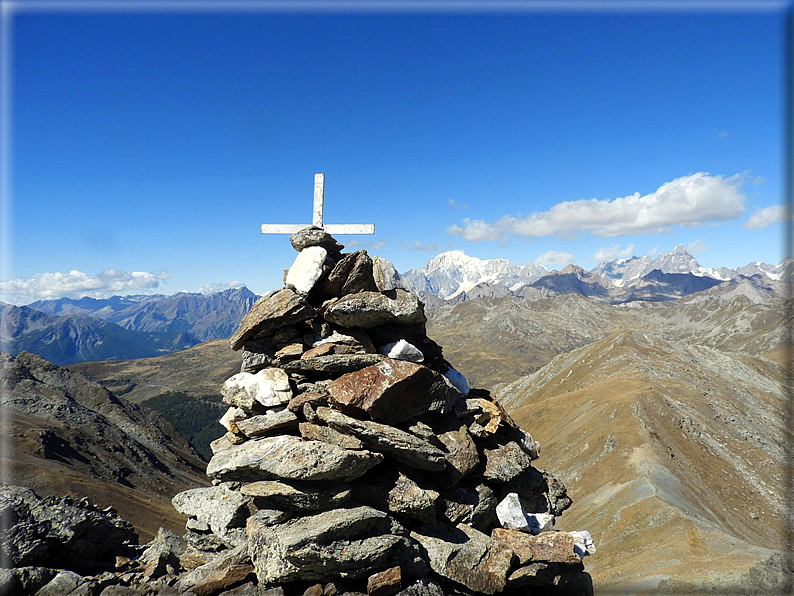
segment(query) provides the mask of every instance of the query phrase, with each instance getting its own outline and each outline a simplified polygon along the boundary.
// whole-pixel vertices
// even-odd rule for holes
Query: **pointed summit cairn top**
[[[280,588],[285,595],[363,593],[373,596],[429,596],[491,594],[528,586],[541,591],[562,584],[587,590],[589,576],[583,572],[582,557],[596,551],[588,533],[553,530],[554,520],[572,503],[560,481],[531,463],[539,457],[539,446],[485,390],[470,389],[466,380],[443,356],[442,348],[426,335],[424,305],[416,295],[398,286],[392,265],[363,251],[348,253],[320,226],[297,230],[289,240],[299,254],[285,276],[284,287],[259,298],[231,338],[231,347],[242,352],[241,371],[227,380],[220,390],[228,410],[219,421],[229,432],[211,444],[213,455],[206,472],[215,486],[183,492],[172,499],[175,507],[189,518],[185,538],[196,560],[231,560],[253,573],[260,589]],[[192,589],[184,579],[179,589]]]
[[[324,201],[324,173],[315,173],[314,180],[313,213],[311,226],[300,224],[261,224],[261,234],[294,234],[308,227],[323,230],[329,234],[348,235],[369,235],[374,234],[374,224],[337,224],[325,225],[323,221]]]

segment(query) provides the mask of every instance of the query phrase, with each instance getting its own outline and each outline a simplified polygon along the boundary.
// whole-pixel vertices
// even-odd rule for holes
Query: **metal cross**
[[[374,224],[339,224],[323,225],[323,218],[324,184],[324,173],[316,173],[314,177],[314,192],[312,226],[318,227],[323,229],[330,234],[344,235],[355,234],[374,234]],[[261,234],[293,234],[309,226],[302,224],[261,224]]]

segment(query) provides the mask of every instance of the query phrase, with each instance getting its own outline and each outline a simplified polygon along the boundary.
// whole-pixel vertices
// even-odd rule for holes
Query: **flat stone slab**
[[[259,336],[271,335],[280,328],[315,317],[317,313],[306,300],[290,289],[285,288],[266,295],[255,302],[251,309],[245,316],[230,339],[230,344],[233,350],[238,350],[243,347],[244,343]]]
[[[337,379],[328,386],[329,402],[341,410],[352,414],[365,413],[375,420],[391,424],[402,422],[430,411],[447,412],[451,410],[454,404],[461,396],[441,375],[420,364],[387,358],[381,362],[354,372],[348,373]]]
[[[265,414],[253,416],[236,422],[236,426],[239,432],[250,438],[261,437],[276,431],[290,428],[294,428],[298,426],[298,417],[284,406],[268,410]]]
[[[317,373],[346,373],[359,370],[380,362],[384,357],[379,354],[334,354],[330,355],[302,358],[285,363],[282,367],[285,371],[292,373],[306,373],[310,374]]]
[[[438,471],[444,469],[446,465],[444,454],[441,450],[427,442],[411,434],[388,425],[355,419],[328,407],[318,407],[316,412],[320,420],[332,428],[344,434],[353,435],[362,441],[368,448],[388,455],[396,460],[414,468],[432,471]]]
[[[343,505],[351,497],[351,487],[345,483],[337,482],[320,482],[274,481],[260,481],[243,485],[239,490],[243,495],[260,498],[277,509],[284,509],[294,511],[308,511],[329,509]]]
[[[519,531],[502,528],[496,528],[491,532],[491,537],[511,548],[518,558],[520,566],[536,561],[571,564],[580,563],[581,558],[575,551],[575,542],[570,533],[562,531],[550,531],[535,535],[529,534]]]
[[[347,327],[361,327],[367,329],[386,324],[395,323],[402,325],[409,325],[426,322],[423,305],[415,294],[403,289],[397,289],[386,292],[361,292],[345,296],[331,301],[324,306],[324,318],[333,323]]]
[[[383,455],[360,450],[353,451],[318,441],[304,441],[297,437],[285,435],[248,441],[215,454],[209,462],[206,474],[212,479],[249,481],[278,479],[308,481],[331,480],[351,480],[360,476],[383,460]]]
[[[304,439],[320,441],[338,446],[347,449],[364,449],[364,443],[359,439],[353,436],[341,433],[329,427],[306,422],[299,424],[299,432]]]
[[[323,247],[329,252],[339,252],[345,248],[328,233],[321,228],[315,227],[307,227],[291,235],[289,239],[292,246],[296,251],[300,252],[308,247],[317,246]]]
[[[370,507],[363,506],[350,509],[337,509],[288,521],[275,527],[258,523],[256,517],[250,518],[247,529],[251,556],[260,584],[271,584],[304,580],[326,580],[331,576],[344,576],[351,579],[367,576],[377,569],[383,569],[394,557],[396,553],[406,542],[405,538],[389,534],[390,522],[387,515]]]
[[[492,594],[504,590],[514,554],[510,548],[480,532],[461,524],[454,528],[441,524],[431,524],[411,533],[411,537],[419,543],[427,553],[428,560],[433,571],[477,593]]]

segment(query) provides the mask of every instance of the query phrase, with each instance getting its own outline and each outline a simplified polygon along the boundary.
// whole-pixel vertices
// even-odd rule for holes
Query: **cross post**
[[[374,234],[374,224],[335,224],[325,225],[323,221],[324,186],[324,173],[316,173],[314,177],[314,194],[313,203],[312,226],[318,227],[333,235],[354,235]],[[293,234],[309,226],[308,224],[261,224],[261,234]]]

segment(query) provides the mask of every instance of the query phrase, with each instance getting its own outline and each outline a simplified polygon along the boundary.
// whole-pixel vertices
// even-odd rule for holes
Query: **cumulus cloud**
[[[416,240],[412,242],[407,242],[407,241],[400,243],[403,247],[410,251],[417,252],[437,252],[440,248],[438,243],[422,244],[420,241]]]
[[[239,280],[235,280],[227,283],[209,283],[204,285],[198,289],[199,293],[207,295],[221,292],[227,289],[236,288],[245,286],[244,282]]]
[[[763,229],[785,219],[788,208],[784,205],[773,205],[773,206],[762,208],[757,208],[747,221],[741,226],[748,229]]]
[[[698,239],[686,245],[687,250],[691,253],[697,253],[705,251],[707,248],[702,239]]]
[[[574,256],[570,253],[566,252],[552,250],[543,253],[533,260],[535,263],[543,265],[565,265],[575,262]]]
[[[624,248],[621,247],[621,244],[613,244],[609,246],[603,246],[596,251],[591,258],[591,260],[599,263],[613,261],[618,259],[632,256],[634,249],[634,244],[631,244]]]
[[[58,272],[37,274],[27,279],[17,279],[0,282],[0,295],[12,302],[18,302],[22,300],[55,299],[63,297],[78,298],[83,297],[104,298],[114,294],[136,292],[144,292],[159,287],[160,283],[170,278],[169,272],[165,271],[151,273],[138,271],[129,272],[113,269],[107,269],[92,277],[76,269],[66,273]]]
[[[638,193],[613,199],[596,199],[567,201],[555,204],[547,211],[532,213],[525,217],[506,215],[492,224],[481,220],[464,219],[463,226],[453,225],[446,230],[450,234],[460,236],[469,241],[502,240],[510,235],[523,237],[570,236],[577,232],[588,232],[597,237],[612,237],[635,234],[668,233],[674,225],[692,227],[709,222],[723,222],[735,219],[743,213],[745,196],[738,190],[746,176],[739,174],[727,178],[700,172],[667,182],[651,193],[644,195]]]

